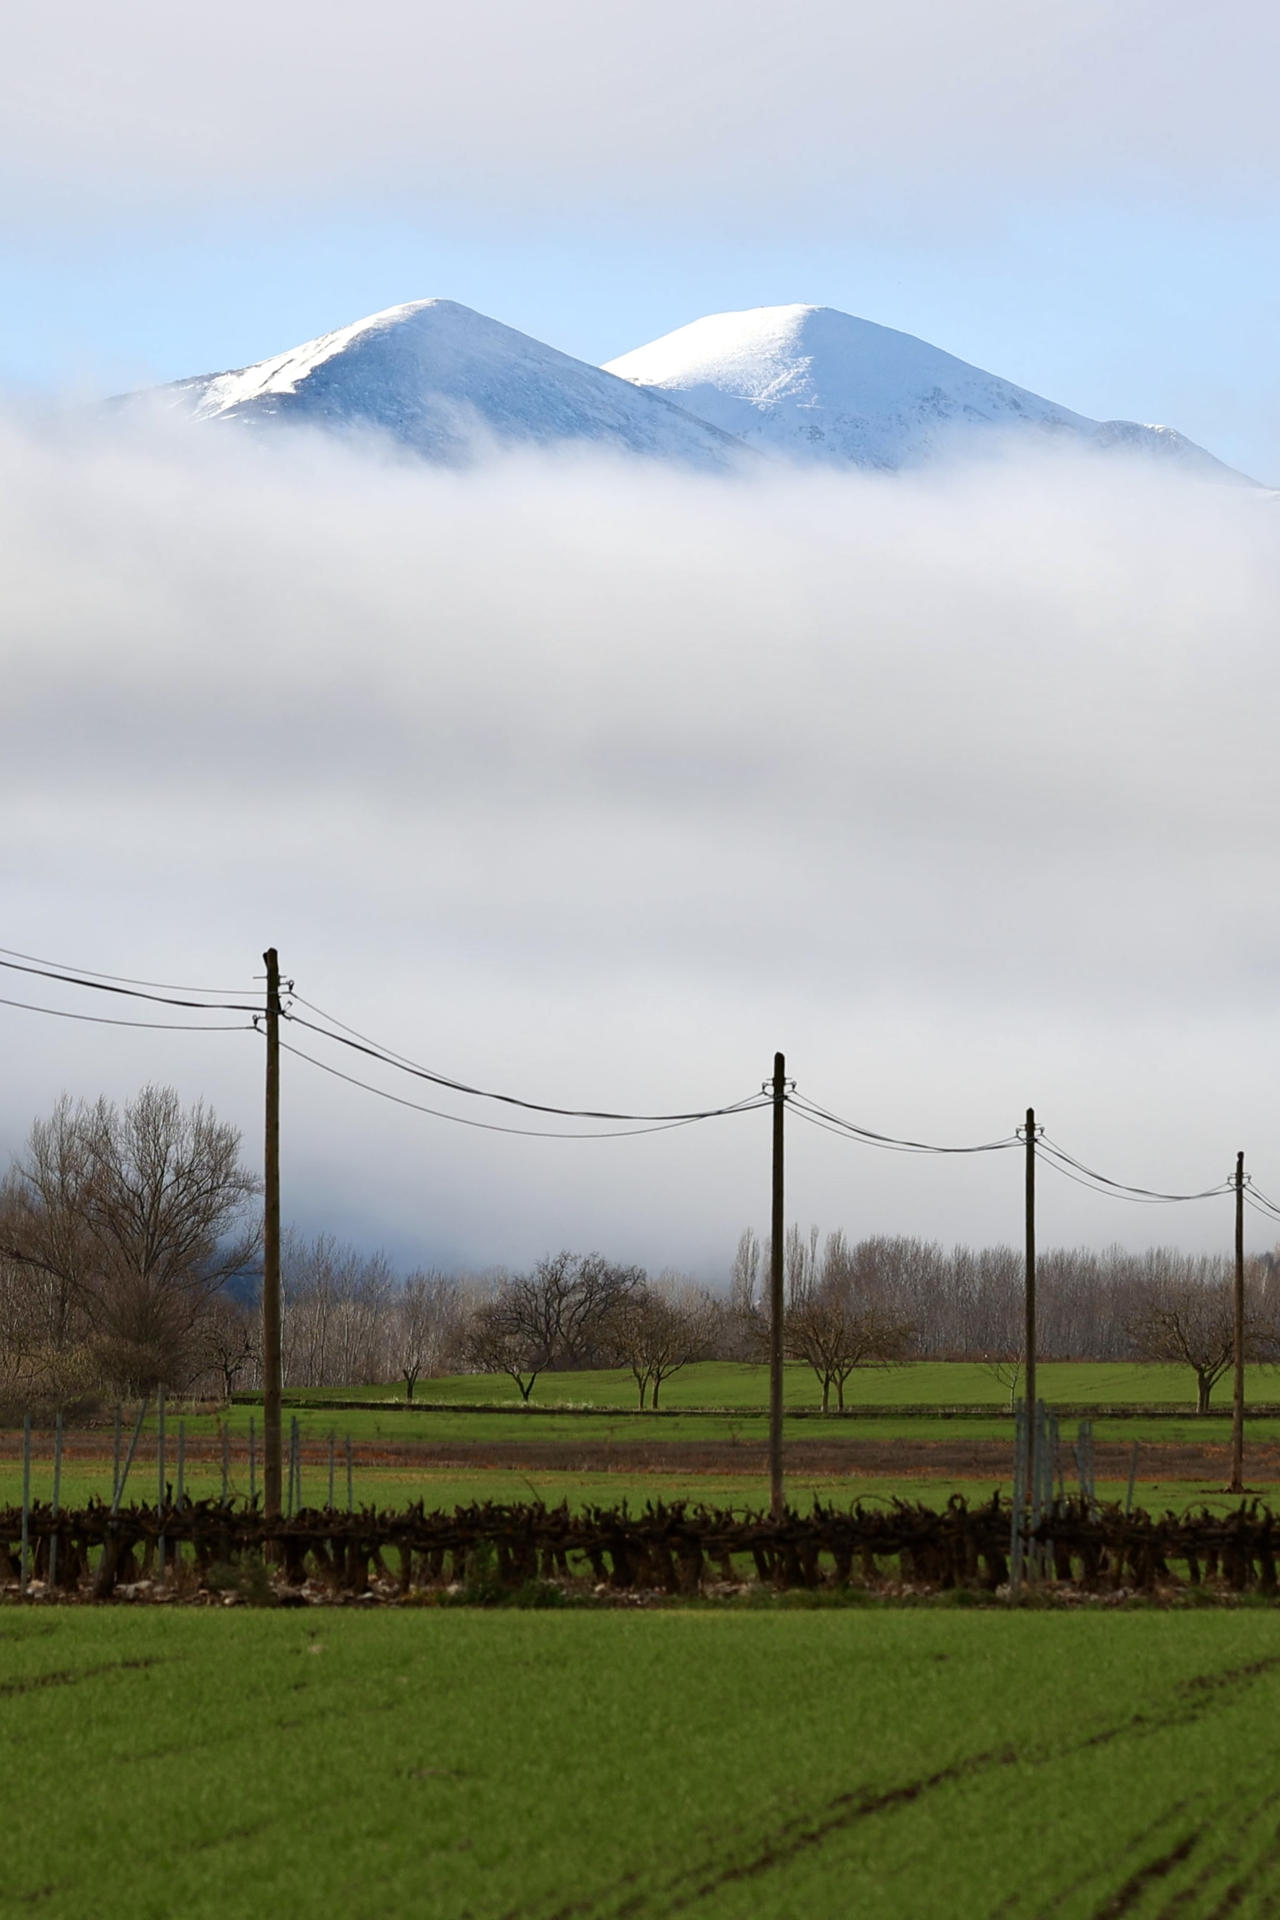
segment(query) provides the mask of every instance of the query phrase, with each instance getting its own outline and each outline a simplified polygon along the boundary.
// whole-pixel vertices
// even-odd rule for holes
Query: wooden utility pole
[[[770,1402],[769,1455],[772,1517],[781,1521],[785,1507],[783,1471],[784,1307],[783,1283],[785,1227],[784,1194],[784,1120],[786,1089],[784,1055],[776,1052],[772,1085],[772,1199],[770,1256]]]
[[[280,1223],[279,1136],[279,1051],[280,975],[277,951],[273,947],[263,955],[267,968],[263,1264],[263,1410],[264,1432],[264,1511],[268,1517],[280,1517],[282,1501]]]
[[[1244,1247],[1244,1154],[1242,1150],[1237,1156],[1235,1178],[1234,1363],[1234,1380],[1231,1479],[1227,1490],[1233,1494],[1242,1494],[1244,1490],[1243,1461],[1245,1398],[1245,1326]]]
[[[1025,1130],[1025,1316],[1024,1339],[1024,1392],[1027,1414],[1027,1480],[1026,1495],[1029,1505],[1034,1502],[1036,1481],[1037,1390],[1036,1368],[1037,1346],[1036,1320],[1035,1121],[1034,1108],[1026,1109]]]

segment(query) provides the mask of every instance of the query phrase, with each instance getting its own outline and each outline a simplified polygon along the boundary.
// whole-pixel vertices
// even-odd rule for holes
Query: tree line
[[[240,1136],[201,1104],[185,1109],[171,1088],[147,1087],[125,1105],[62,1101],[31,1132],[0,1186],[0,1399],[11,1405],[166,1390],[221,1395],[260,1384],[257,1293],[260,1268],[259,1180],[242,1162]],[[544,1371],[626,1368],[641,1407],[660,1405],[664,1382],[698,1359],[761,1360],[767,1343],[769,1246],[750,1228],[742,1233],[720,1288],[582,1251],[550,1252],[523,1273],[397,1272],[387,1256],[290,1230],[282,1248],[283,1377],[290,1388],[396,1384],[410,1400],[432,1375],[461,1372],[508,1376],[527,1403]],[[819,1404],[842,1409],[856,1369],[922,1358],[979,1359],[1014,1396],[1022,1360],[1023,1254],[1011,1247],[966,1248],[905,1236],[860,1238],[791,1227],[784,1246],[786,1352],[812,1369]],[[1192,1370],[1200,1411],[1232,1359],[1231,1262],[1161,1247],[1138,1255],[1118,1248],[1047,1250],[1037,1263],[1042,1358],[1173,1361]],[[1252,1359],[1280,1358],[1280,1262],[1269,1252],[1248,1262],[1246,1344]]]

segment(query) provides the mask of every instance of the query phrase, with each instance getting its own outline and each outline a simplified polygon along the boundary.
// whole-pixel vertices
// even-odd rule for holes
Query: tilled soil
[[[765,1441],[577,1441],[567,1438],[550,1441],[355,1442],[352,1453],[359,1466],[407,1470],[478,1469],[578,1473],[607,1473],[762,1477],[768,1473],[768,1455]],[[1012,1473],[1011,1442],[955,1436],[940,1440],[905,1438],[794,1439],[787,1442],[785,1454],[788,1475],[799,1478],[805,1475],[1003,1481]],[[1138,1472],[1143,1482],[1199,1482],[1220,1485],[1227,1475],[1228,1444],[1139,1443]],[[1129,1476],[1132,1444],[1097,1442],[1094,1449],[1095,1476],[1100,1480],[1122,1480]],[[1280,1481],[1280,1445],[1269,1443],[1246,1451],[1246,1477],[1255,1482]],[[110,1450],[98,1433],[68,1434],[63,1450],[66,1461],[110,1458]],[[222,1454],[217,1438],[186,1438],[187,1460],[216,1461]],[[21,1435],[0,1433],[0,1459],[17,1460],[21,1451]],[[326,1442],[303,1444],[303,1460],[314,1466],[328,1461]],[[148,1435],[135,1466],[155,1461],[154,1439]],[[1070,1443],[1064,1440],[1061,1457],[1067,1478],[1074,1477]],[[51,1452],[52,1436],[37,1436],[37,1454],[43,1458]],[[242,1442],[233,1451],[238,1465],[245,1453]]]

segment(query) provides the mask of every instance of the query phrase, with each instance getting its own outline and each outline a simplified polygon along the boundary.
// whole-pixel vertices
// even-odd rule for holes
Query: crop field
[[[743,1509],[761,1506],[767,1490],[765,1375],[760,1367],[711,1362],[679,1372],[666,1386],[662,1413],[637,1412],[630,1377],[621,1372],[543,1375],[528,1409],[505,1377],[458,1376],[419,1383],[419,1402],[407,1408],[394,1386],[289,1393],[285,1421],[297,1421],[303,1504],[324,1505],[346,1503],[348,1442],[354,1504],[454,1506],[471,1500],[568,1502],[572,1507],[684,1499]],[[850,1386],[851,1413],[824,1417],[815,1410],[812,1372],[794,1364],[787,1369],[787,1474],[792,1503],[907,1498],[941,1504],[955,1492],[974,1502],[1010,1486],[1013,1426],[989,1371],[963,1362],[860,1370]],[[1154,1509],[1218,1502],[1227,1476],[1230,1426],[1226,1397],[1203,1419],[1187,1407],[1188,1371],[1159,1366],[1050,1363],[1040,1370],[1045,1398],[1073,1411],[1063,1417],[1063,1474],[1071,1483],[1078,1410],[1106,1409],[1092,1418],[1097,1493],[1104,1499],[1126,1499],[1132,1472],[1134,1503]],[[169,1406],[164,1474],[176,1487],[181,1439],[183,1490],[194,1498],[220,1493],[225,1445],[229,1493],[241,1499],[251,1491],[250,1431],[255,1433],[257,1486],[261,1484],[261,1408],[243,1396],[229,1407]],[[114,1439],[109,1418],[67,1431],[60,1492],[65,1505],[110,1496]],[[1280,1488],[1280,1414],[1260,1414],[1247,1422],[1246,1479],[1267,1500]],[[127,1497],[154,1500],[158,1481],[155,1407],[145,1416]],[[12,1426],[0,1435],[0,1505],[21,1499],[21,1436]],[[34,1436],[32,1492],[44,1500],[52,1494],[52,1435],[46,1426]],[[1280,1373],[1257,1367],[1248,1382],[1255,1405],[1276,1405]],[[136,1408],[124,1408],[121,1446],[126,1449]]]
[[[450,1920],[788,1919],[798,1913],[1077,1919],[1274,1915],[1280,1902],[1273,1731],[1280,1706],[1280,1619],[1273,1610],[989,1613],[955,1608],[799,1610],[777,1600],[737,1611],[492,1613],[419,1609],[309,1613],[136,1608],[0,1610],[0,1791],[7,1837],[0,1911],[71,1920],[246,1920],[263,1912]]]

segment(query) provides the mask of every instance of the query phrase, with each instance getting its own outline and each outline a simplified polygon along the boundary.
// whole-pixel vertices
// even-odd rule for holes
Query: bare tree
[[[637,1384],[640,1410],[644,1409],[651,1388],[653,1409],[658,1408],[662,1383],[689,1363],[707,1357],[712,1349],[719,1315],[712,1297],[681,1276],[667,1273],[655,1283],[634,1288],[616,1300],[605,1334],[614,1364],[628,1366]]]
[[[184,1111],[174,1089],[148,1086],[121,1109],[102,1098],[92,1105],[61,1100],[50,1119],[33,1125],[26,1152],[9,1175],[3,1205],[8,1257],[42,1277],[50,1294],[54,1343],[66,1343],[73,1318],[82,1317],[102,1375],[114,1384],[142,1389],[184,1384],[199,1364],[194,1341],[202,1318],[228,1278],[246,1269],[257,1249],[257,1226],[246,1224],[246,1211],[260,1184],[239,1161],[240,1135],[199,1103]]]
[[[761,1243],[757,1234],[747,1227],[739,1238],[730,1273],[728,1310],[720,1326],[721,1357],[741,1361],[757,1358],[760,1347],[760,1301]]]
[[[1002,1351],[984,1354],[981,1363],[984,1371],[1008,1394],[1010,1409],[1014,1409],[1019,1385],[1023,1377],[1024,1357],[1022,1349],[1009,1347]]]
[[[460,1305],[457,1284],[439,1271],[413,1273],[405,1279],[392,1307],[392,1336],[399,1375],[405,1381],[406,1399],[412,1402],[418,1377],[443,1372],[458,1343],[460,1327]]]
[[[860,1248],[850,1249],[842,1233],[836,1232],[828,1237],[819,1278],[788,1306],[784,1321],[784,1341],[787,1352],[809,1364],[820,1382],[822,1410],[829,1411],[831,1392],[835,1389],[838,1409],[843,1410],[845,1382],[858,1366],[891,1364],[906,1357],[914,1344],[914,1324],[871,1297],[869,1268]]]
[[[1146,1276],[1140,1299],[1128,1325],[1134,1347],[1143,1358],[1185,1365],[1192,1369],[1197,1387],[1197,1415],[1209,1414],[1212,1387],[1234,1363],[1234,1310],[1232,1285],[1224,1259],[1185,1257],[1169,1250],[1159,1250],[1145,1258]],[[1274,1325],[1261,1314],[1258,1297],[1261,1274],[1252,1262],[1253,1271],[1245,1273],[1247,1287],[1244,1332],[1246,1358],[1256,1360],[1273,1358],[1277,1349]]]
[[[324,1233],[308,1241],[292,1230],[286,1235],[282,1252],[284,1376],[287,1384],[310,1387],[383,1382],[398,1365],[392,1355],[391,1325],[396,1288],[389,1262],[380,1250],[369,1255]]]
[[[221,1385],[223,1398],[229,1402],[238,1376],[260,1356],[260,1310],[257,1304],[240,1300],[225,1292],[211,1302],[200,1326],[198,1350],[204,1369],[212,1373]]]
[[[583,1255],[563,1251],[540,1260],[530,1275],[511,1283],[520,1296],[529,1329],[545,1341],[553,1367],[569,1369],[608,1364],[604,1331],[618,1302],[646,1282],[643,1268],[612,1263],[596,1252]]]
[[[516,1283],[506,1281],[495,1296],[475,1305],[462,1335],[460,1350],[464,1365],[480,1373],[503,1373],[515,1382],[523,1402],[528,1404],[536,1379],[549,1365],[553,1350],[542,1329],[531,1323],[526,1312],[527,1303],[516,1289]]]
[[[797,1222],[787,1230],[784,1246],[785,1297],[787,1302],[793,1302],[812,1290],[817,1280],[819,1269],[818,1251],[820,1239],[820,1228],[812,1225],[807,1236],[802,1233]]]
[[[503,1278],[493,1296],[474,1309],[463,1346],[469,1364],[478,1370],[508,1373],[527,1402],[538,1374],[549,1369],[571,1369],[609,1363],[608,1327],[623,1300],[646,1282],[643,1268],[611,1264],[598,1253],[579,1255],[566,1250],[540,1260],[531,1273]]]

